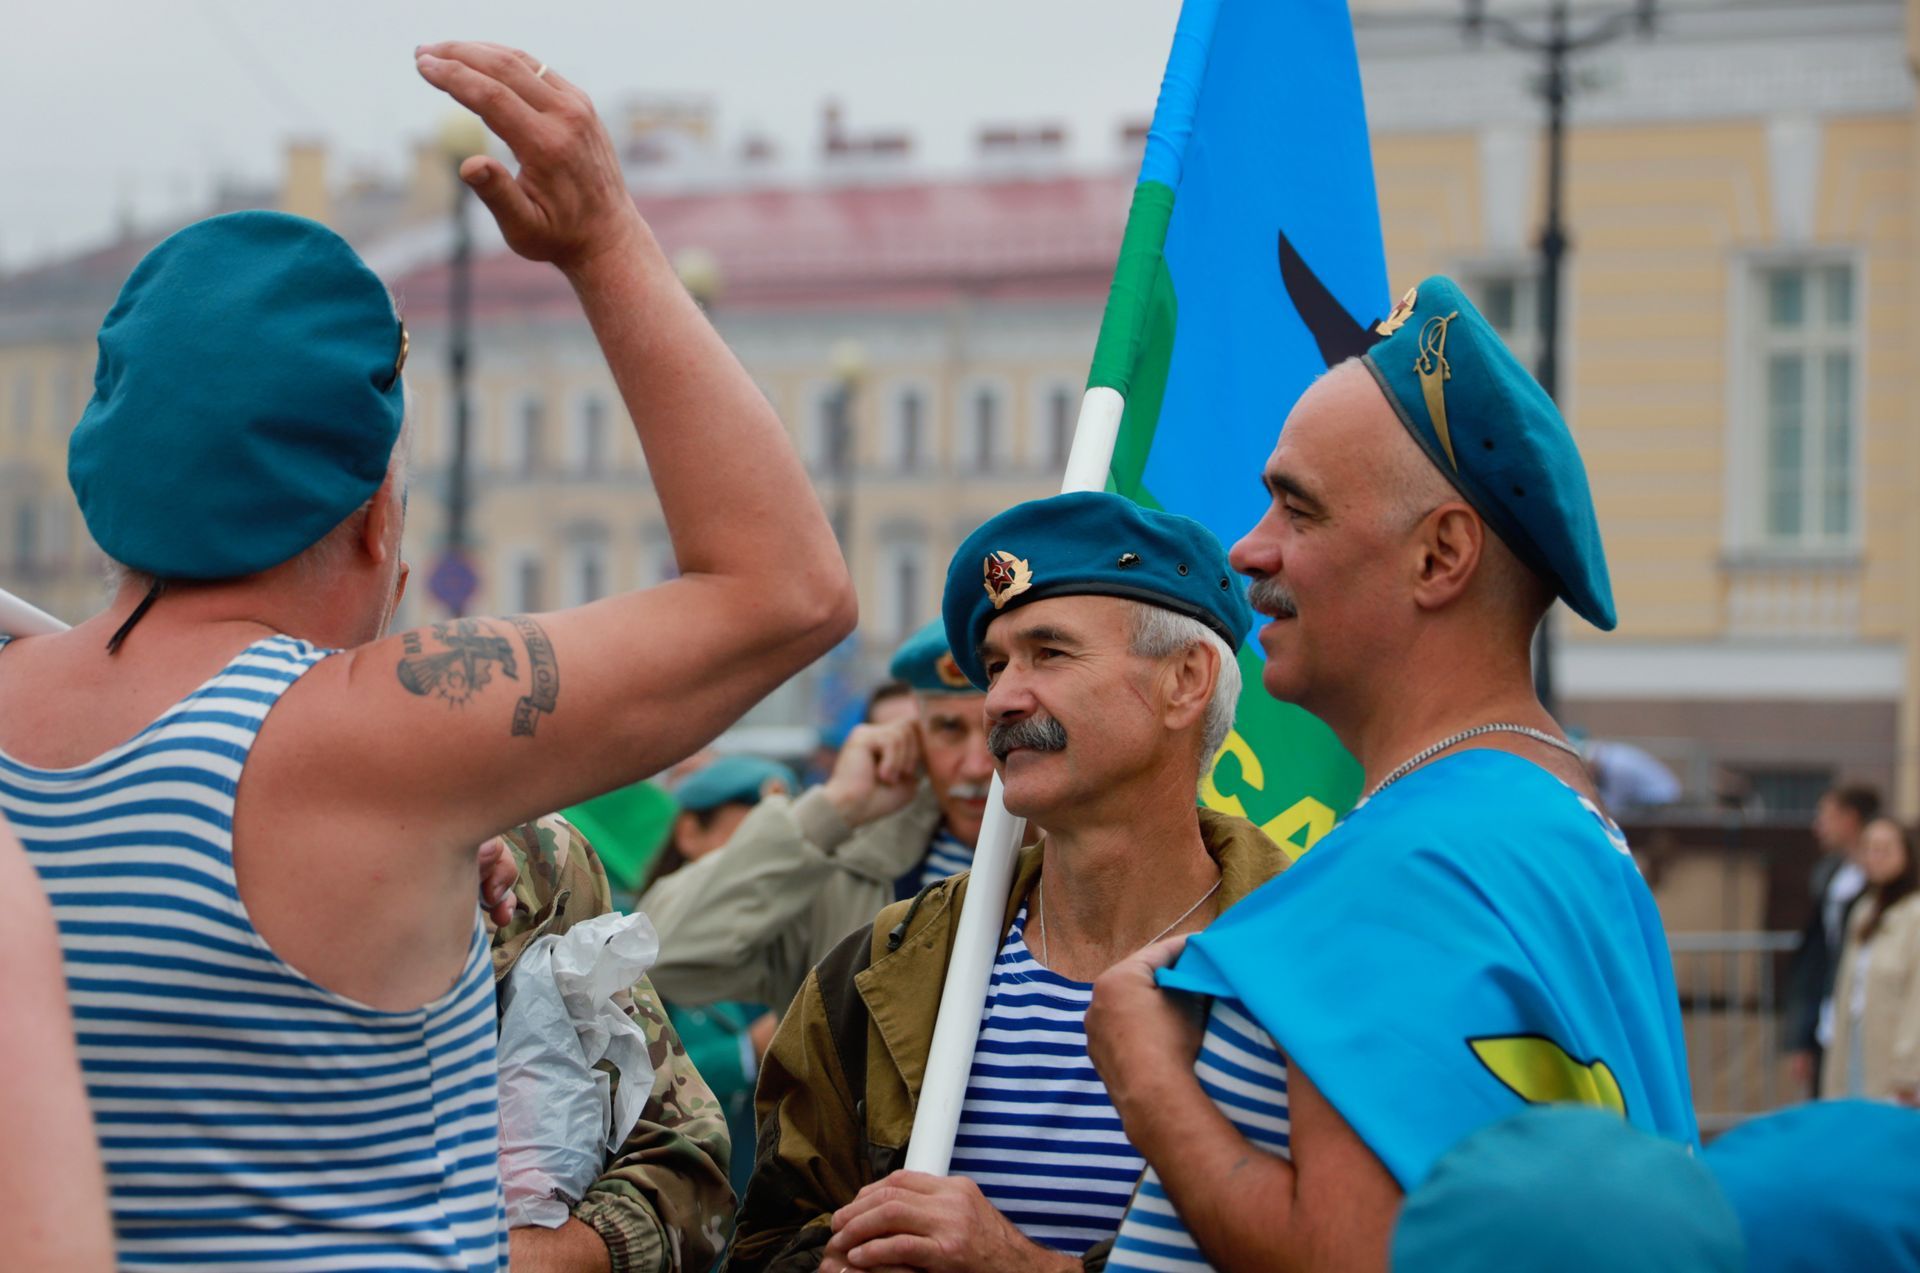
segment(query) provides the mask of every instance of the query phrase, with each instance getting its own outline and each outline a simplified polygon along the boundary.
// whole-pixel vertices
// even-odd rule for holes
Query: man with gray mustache
[[[986,745],[1004,782],[1007,807],[1040,834],[1019,856],[948,1177],[896,1170],[903,1161],[968,877],[945,879],[885,910],[814,969],[773,1041],[758,1092],[759,1152],[730,1259],[730,1269],[1072,1270],[1101,1267],[1144,1167],[1088,1058],[1082,1022],[1096,976],[1157,936],[1191,932],[1286,867],[1286,854],[1250,823],[1196,808],[1198,780],[1230,729],[1241,683],[1234,655],[1252,619],[1221,544],[1198,523],[1102,493],[1075,493],[1020,505],[987,522],[960,547],[949,570],[943,610],[946,642],[966,679],[985,690]]]
[[[890,664],[890,675],[909,686],[916,713],[908,720],[857,726],[850,734],[826,783],[796,798],[773,796],[760,802],[720,849],[658,881],[640,902],[661,936],[661,958],[649,974],[664,997],[684,1005],[740,999],[784,1011],[812,966],[884,906],[969,867],[984,814],[993,768],[986,742],[981,695],[957,668],[938,620],[903,642]]]

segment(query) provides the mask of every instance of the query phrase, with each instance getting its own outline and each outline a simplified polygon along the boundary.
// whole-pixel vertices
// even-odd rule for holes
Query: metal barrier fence
[[[1703,1135],[1714,1133],[1804,1097],[1788,1089],[1780,1046],[1780,975],[1782,958],[1796,947],[1798,934],[1789,932],[1673,932],[1669,937],[1689,1061],[1695,1108]]]

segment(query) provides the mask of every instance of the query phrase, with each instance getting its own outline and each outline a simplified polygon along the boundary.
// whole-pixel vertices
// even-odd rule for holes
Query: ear
[[[1486,529],[1479,516],[1466,504],[1452,500],[1431,512],[1413,531],[1416,556],[1415,602],[1422,610],[1440,610],[1456,602],[1467,589],[1477,571],[1484,552]]]
[[[1197,642],[1166,662],[1161,677],[1164,695],[1162,713],[1168,728],[1177,732],[1193,726],[1202,720],[1210,702],[1220,674],[1217,653],[1210,644]]]
[[[362,549],[375,564],[384,564],[391,553],[397,552],[403,521],[402,501],[395,484],[394,474],[390,472],[370,501],[361,536]]]

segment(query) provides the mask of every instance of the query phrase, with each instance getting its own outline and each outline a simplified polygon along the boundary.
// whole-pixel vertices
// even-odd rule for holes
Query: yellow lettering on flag
[[[1230,754],[1238,764],[1245,788],[1257,794],[1265,788],[1264,771],[1256,752],[1235,729],[1230,733],[1203,777],[1201,788],[1202,803],[1208,808],[1231,816],[1252,820],[1240,795],[1221,791],[1216,780],[1220,760]],[[1319,800],[1308,795],[1259,826],[1262,831],[1292,854],[1296,860],[1334,827],[1338,819],[1334,810]]]

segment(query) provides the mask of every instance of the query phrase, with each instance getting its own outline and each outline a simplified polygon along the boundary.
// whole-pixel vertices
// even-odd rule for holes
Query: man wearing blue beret
[[[1104,979],[1089,1019],[1094,1055],[1133,1140],[1153,1165],[1116,1245],[1112,1269],[1382,1269],[1401,1197],[1466,1135],[1534,1103],[1569,1101],[1610,1110],[1643,1131],[1691,1146],[1698,1141],[1666,934],[1619,831],[1594,804],[1595,790],[1574,749],[1533,693],[1529,650],[1539,622],[1557,597],[1597,627],[1611,629],[1615,608],[1583,466],[1562,416],[1451,280],[1431,278],[1408,293],[1364,356],[1329,371],[1294,407],[1262,475],[1271,509],[1233,549],[1234,567],[1255,580],[1249,599],[1271,621],[1261,631],[1265,689],[1324,718],[1366,770],[1366,797],[1299,865],[1184,946],[1168,941],[1140,953]],[[1247,1048],[1274,1048],[1285,1058],[1280,1076],[1247,1084],[1220,1063]],[[1204,1034],[1165,988],[1213,997]]]
[[[498,832],[660,770],[701,745],[851,629],[855,604],[843,560],[780,421],[689,298],[625,189],[616,152],[585,94],[529,57],[494,45],[440,44],[418,50],[417,73],[480,115],[520,162],[470,157],[461,170],[518,254],[559,267],[574,287],[631,412],[684,572],[677,581],[558,614],[457,620],[385,636],[407,574],[398,556],[405,510],[404,328],[384,287],[341,238],[316,223],[272,212],[240,213],[189,225],[135,267],[101,329],[93,398],[70,439],[69,474],[92,536],[121,572],[108,609],[65,633],[17,640],[0,650],[0,811],[19,829],[57,912],[123,1267],[497,1268],[508,1258],[498,1152],[493,1003],[485,931],[474,904],[475,845]],[[607,1245],[580,1219],[512,1239],[516,1266],[563,1249],[605,1268]]]
[[[1285,867],[1286,855],[1251,823],[1196,808],[1197,782],[1228,732],[1241,685],[1234,656],[1252,617],[1220,543],[1200,524],[1102,493],[1076,493],[1020,505],[986,522],[957,550],[942,602],[945,637],[959,672],[984,691],[988,739],[1009,808],[1042,834],[1019,855],[1011,897],[967,898],[968,876],[944,880],[887,909],[815,967],[776,1035],[758,1091],[759,1154],[731,1258],[734,1269],[1071,1270],[1100,1267],[1144,1167],[1088,1058],[1082,1021],[1096,976],[1154,938],[1195,931]],[[998,949],[948,1177],[901,1171],[962,902],[1005,909]],[[1249,1055],[1247,1066],[1268,1073],[1278,1058]]]
[[[892,659],[890,673],[911,688],[912,719],[854,728],[843,745],[827,782],[806,793],[768,799],[727,829],[721,849],[653,884],[639,902],[661,936],[662,953],[651,974],[669,997],[687,1005],[742,998],[786,1009],[810,970],[850,933],[868,924],[882,907],[970,866],[992,773],[980,693],[958,669],[937,620],[905,641]]]

